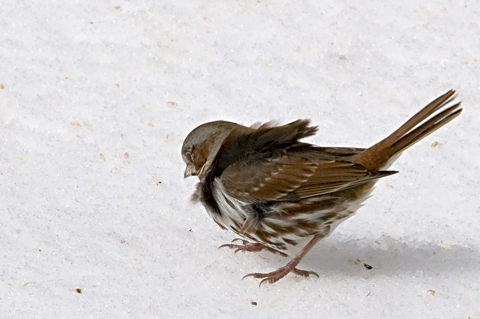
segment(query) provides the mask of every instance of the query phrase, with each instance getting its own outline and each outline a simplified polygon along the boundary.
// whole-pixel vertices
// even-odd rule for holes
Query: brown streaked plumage
[[[229,230],[242,237],[242,243],[221,245],[243,251],[255,251],[266,250],[284,255],[294,255],[293,259],[283,267],[269,273],[255,273],[247,275],[263,279],[260,284],[265,282],[274,283],[290,272],[307,277],[317,273],[296,269],[297,265],[314,245],[333,231],[337,225],[353,215],[372,190],[377,180],[398,172],[385,170],[403,151],[460,115],[459,102],[450,106],[456,91],[450,90],[430,103],[389,136],[370,148],[347,148],[319,147],[301,142],[303,138],[314,135],[318,129],[309,125],[309,120],[298,120],[282,126],[274,126],[270,123],[249,127],[225,121],[210,122],[199,126],[188,135],[182,147],[182,156],[186,164],[185,177],[197,175],[200,180],[193,198],[202,202],[208,213],[221,228]]]

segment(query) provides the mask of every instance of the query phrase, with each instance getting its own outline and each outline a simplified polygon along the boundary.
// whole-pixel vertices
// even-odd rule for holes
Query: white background
[[[480,318],[480,173],[479,169],[480,11],[477,1],[342,1],[222,0],[200,1],[1,1],[0,10],[0,306],[2,318],[365,318]],[[276,284],[259,287],[257,279],[240,279],[249,272],[271,272],[289,260],[269,253],[240,253],[216,248],[235,237],[219,228],[206,214],[204,208],[189,201],[197,180],[183,178],[184,165],[179,152],[184,138],[196,125],[221,118],[246,125],[273,120],[283,123],[306,117],[319,126],[319,133],[308,141],[319,145],[368,147],[386,136],[427,103],[452,88],[457,90],[465,111],[463,115],[410,149],[391,167],[401,173],[382,180],[358,214],[337,228],[334,234],[317,245],[300,264],[300,268],[318,272],[321,277],[304,279],[291,274]]]

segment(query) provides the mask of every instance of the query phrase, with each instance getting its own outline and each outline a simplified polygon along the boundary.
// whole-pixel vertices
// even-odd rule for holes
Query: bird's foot
[[[230,248],[231,249],[236,249],[235,253],[239,251],[254,252],[259,252],[263,250],[265,250],[275,254],[278,254],[282,256],[287,257],[288,255],[275,249],[259,243],[252,243],[242,239],[237,238],[237,239],[232,240],[231,244],[226,244],[219,246],[219,248],[226,247]],[[242,244],[232,244],[236,241],[242,241]]]
[[[316,272],[297,269],[296,266],[299,263],[291,262],[285,266],[280,268],[275,271],[268,273],[252,273],[245,276],[241,279],[248,277],[260,278],[258,279],[264,278],[259,285],[260,287],[264,283],[268,283],[272,284],[276,282],[291,272],[298,275],[305,277],[309,277],[311,275],[320,276]]]

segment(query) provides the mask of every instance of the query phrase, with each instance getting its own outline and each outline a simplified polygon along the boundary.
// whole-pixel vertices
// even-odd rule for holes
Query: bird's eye
[[[188,160],[192,162],[193,162],[192,154],[190,153],[186,153],[186,155],[185,155]]]

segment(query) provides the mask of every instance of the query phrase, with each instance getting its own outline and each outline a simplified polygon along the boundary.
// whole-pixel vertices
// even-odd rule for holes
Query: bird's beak
[[[186,178],[192,176],[197,176],[197,173],[194,166],[190,164],[187,164],[187,166],[184,173],[184,178]]]

